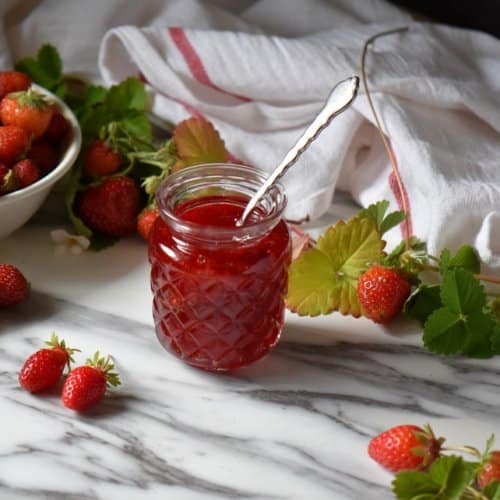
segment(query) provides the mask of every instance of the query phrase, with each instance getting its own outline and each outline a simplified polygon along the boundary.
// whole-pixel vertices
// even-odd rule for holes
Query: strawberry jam
[[[242,213],[249,198],[263,181],[262,175],[254,169],[231,165],[206,165],[186,169],[169,177],[158,191],[157,200],[161,215],[153,227],[150,239],[151,285],[154,296],[153,311],[157,336],[165,348],[191,365],[210,371],[232,370],[249,364],[265,355],[277,342],[284,323],[284,298],[287,286],[287,267],[290,261],[290,240],[288,230],[281,216],[286,201],[279,187],[267,197],[267,202],[253,212],[242,227],[237,227],[236,222]]]

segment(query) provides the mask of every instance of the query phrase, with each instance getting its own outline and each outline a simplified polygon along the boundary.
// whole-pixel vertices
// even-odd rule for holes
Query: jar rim
[[[170,175],[160,184],[156,194],[156,202],[161,216],[173,230],[204,240],[216,238],[219,242],[226,241],[244,241],[261,236],[274,228],[279,221],[286,205],[286,197],[283,187],[278,182],[268,191],[259,204],[262,216],[255,222],[246,223],[240,227],[224,227],[187,221],[175,214],[174,210],[176,193],[195,187],[199,188],[220,186],[226,184],[233,189],[242,189],[241,193],[249,198],[260,188],[267,178],[267,173],[255,167],[226,163],[210,163],[187,167]]]

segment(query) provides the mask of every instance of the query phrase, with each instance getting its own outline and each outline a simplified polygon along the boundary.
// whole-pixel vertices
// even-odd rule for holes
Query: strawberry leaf
[[[476,250],[469,245],[464,245],[459,248],[455,256],[452,257],[450,252],[447,248],[443,250],[440,256],[440,271],[443,276],[449,268],[462,268],[473,273],[480,273],[480,260]]]
[[[452,311],[461,314],[465,314],[482,309],[486,304],[486,296],[483,287],[479,281],[475,279],[471,273],[463,269],[451,269],[446,272],[443,278],[443,282],[441,288],[441,298],[443,305],[447,307]]]
[[[353,218],[346,223],[342,221],[327,229],[319,239],[315,247],[302,253],[291,265],[289,271],[289,287],[287,302],[289,308],[300,315],[307,315],[314,316],[337,310],[344,314],[350,314],[354,316],[361,316],[361,309],[356,290],[358,276],[367,269],[369,265],[381,258],[384,244],[372,220],[368,218]]]
[[[386,200],[382,200],[360,211],[358,216],[362,218],[367,218],[371,220],[381,235],[382,235],[386,232],[400,223],[406,218],[406,214],[402,211],[393,212],[385,216],[387,210],[389,206],[389,202]]]
[[[483,495],[489,500],[500,500],[500,481],[493,481],[486,486],[482,492]]]
[[[404,312],[417,321],[423,326],[432,312],[442,307],[442,302],[440,296],[440,285],[427,285],[423,284],[416,288],[408,298],[404,306]]]
[[[428,472],[412,471],[404,471],[397,474],[393,482],[393,491],[398,499],[403,500],[457,500],[461,499],[464,492],[474,479],[475,465],[464,461],[461,457],[453,456],[443,456],[437,459],[431,466]]]
[[[222,139],[211,123],[200,117],[193,117],[179,123],[174,130],[173,136],[178,154],[183,162],[183,166],[191,166],[199,164],[224,162],[227,161],[228,155]]]

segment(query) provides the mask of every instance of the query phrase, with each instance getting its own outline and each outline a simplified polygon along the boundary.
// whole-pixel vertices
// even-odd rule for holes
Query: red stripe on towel
[[[177,48],[183,56],[188,67],[197,81],[213,89],[246,102],[250,102],[252,100],[247,97],[232,93],[221,88],[212,81],[207,72],[202,61],[191,43],[187,37],[183,29],[179,27],[169,27],[169,33]]]
[[[392,153],[395,163],[395,168],[398,173],[401,180],[401,190],[398,183],[395,172],[391,171],[388,179],[389,185],[400,210],[404,210],[405,205],[407,217],[400,225],[402,235],[405,240],[413,235],[413,228],[411,212],[411,208],[407,192],[401,177],[396,157],[394,151],[391,146]]]

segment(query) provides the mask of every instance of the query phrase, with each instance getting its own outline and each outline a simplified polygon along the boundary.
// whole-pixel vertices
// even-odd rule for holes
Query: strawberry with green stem
[[[40,349],[27,358],[21,369],[18,377],[20,386],[27,391],[34,393],[43,391],[55,386],[60,380],[65,368],[71,369],[70,363],[74,361],[72,357],[73,353],[80,350],[66,346],[65,341],[59,339],[55,333],[53,333],[50,340],[45,342],[48,348]]]
[[[26,91],[22,91],[11,93],[4,97],[0,103],[0,119],[4,125],[15,125],[25,130],[29,133],[36,139],[43,135],[50,123],[53,112],[53,106],[44,95],[30,88]]]
[[[100,402],[104,396],[108,387],[115,387],[121,384],[119,376],[114,370],[114,366],[109,355],[105,358],[100,357],[99,352],[95,352],[93,359],[87,359],[86,364],[73,369],[66,379],[63,386],[61,398],[62,402],[66,407],[76,411],[84,411]]]
[[[14,92],[23,91],[28,89],[31,85],[31,80],[29,76],[24,73],[17,71],[9,70],[11,71],[4,71],[0,72],[0,100],[8,94]]]

